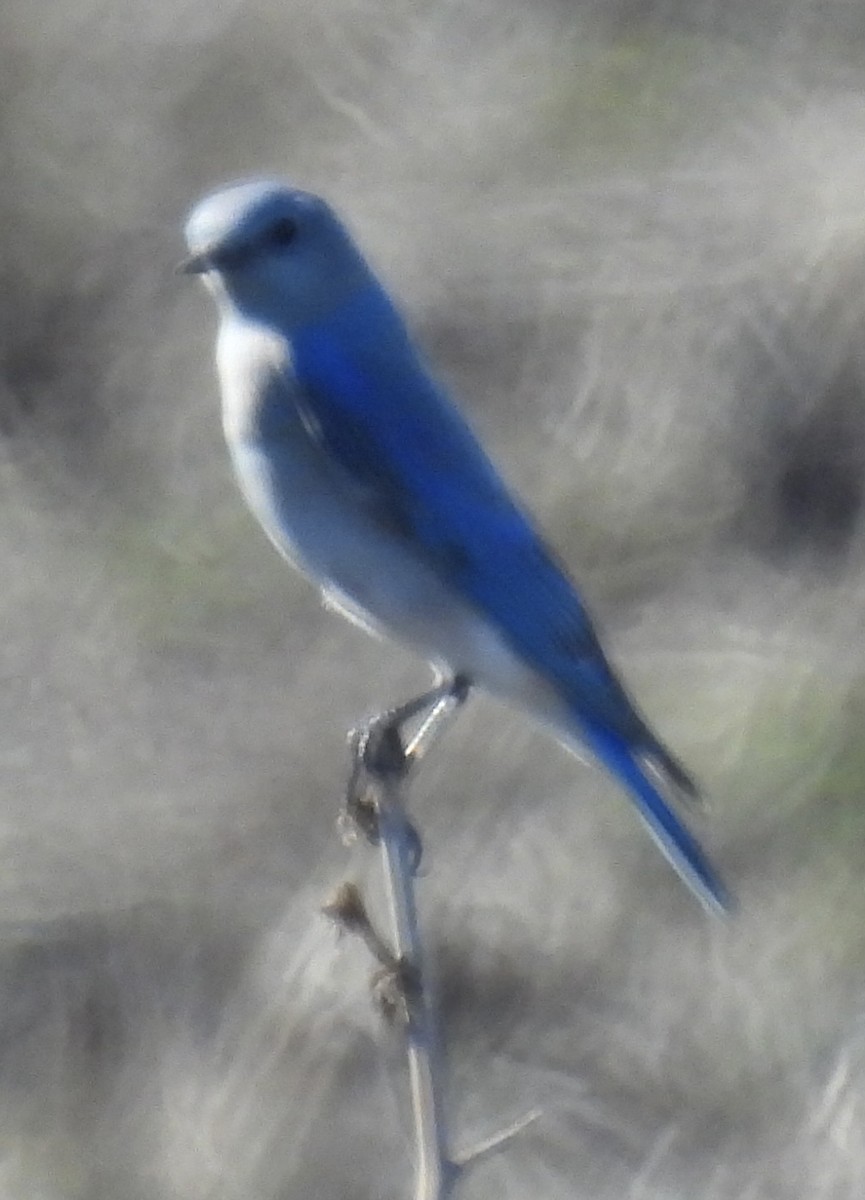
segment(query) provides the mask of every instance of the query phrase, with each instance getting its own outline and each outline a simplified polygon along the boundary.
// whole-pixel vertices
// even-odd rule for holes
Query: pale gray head
[[[186,224],[186,238],[190,254],[178,267],[181,272],[202,275],[222,306],[289,329],[327,313],[358,288],[372,281],[370,271],[348,234],[326,202],[316,196],[270,180],[235,184],[206,196],[192,211]]]

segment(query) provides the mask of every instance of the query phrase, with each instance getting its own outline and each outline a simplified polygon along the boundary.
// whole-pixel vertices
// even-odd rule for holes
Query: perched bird
[[[366,627],[405,642],[443,671],[460,674],[498,697],[523,707],[569,747],[587,747],[626,786],[649,830],[677,871],[709,909],[724,910],[728,896],[697,842],[663,798],[655,780],[663,779],[682,795],[697,795],[692,781],[639,714],[604,655],[575,586],[499,476],[474,435],[414,346],[401,316],[335,213],[322,198],[276,182],[255,181],[232,185],[205,198],[193,209],[186,227],[189,255],[178,269],[202,276],[218,305],[220,320],[217,348],[224,431],[242,493],[276,547],[322,588],[329,602]]]

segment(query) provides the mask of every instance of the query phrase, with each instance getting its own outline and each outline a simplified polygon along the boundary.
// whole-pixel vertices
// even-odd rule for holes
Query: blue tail
[[[633,752],[619,734],[583,723],[583,738],[589,747],[612,773],[627,786],[641,816],[659,847],[680,876],[706,908],[717,913],[728,912],[733,905],[732,898],[712,867],[697,841],[664,800],[636,760]]]

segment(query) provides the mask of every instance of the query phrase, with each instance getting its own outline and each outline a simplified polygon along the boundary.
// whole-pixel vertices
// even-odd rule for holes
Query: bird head
[[[235,184],[206,196],[193,209],[185,226],[189,256],[178,265],[179,272],[201,276],[222,306],[274,324],[288,331],[327,313],[372,277],[368,267],[342,224],[324,200],[312,194],[269,180]]]

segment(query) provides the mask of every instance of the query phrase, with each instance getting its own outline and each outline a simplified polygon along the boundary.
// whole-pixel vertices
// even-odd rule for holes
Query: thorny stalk
[[[425,975],[415,896],[415,878],[420,855],[420,838],[407,816],[405,800],[409,775],[470,691],[468,681],[457,676],[409,703],[378,716],[352,735],[353,765],[346,798],[346,812],[367,837],[379,846],[392,929],[392,946],[374,929],[357,886],[344,883],[324,910],[333,920],[362,937],[381,966],[375,981],[381,1009],[392,1017],[399,1013],[405,1029],[417,1153],[414,1200],[448,1200],[460,1173],[470,1161],[492,1152],[538,1116],[534,1112],[464,1155],[454,1157],[449,1151],[442,1093],[442,1063],[435,1008]],[[405,744],[402,728],[424,713],[416,733]]]

